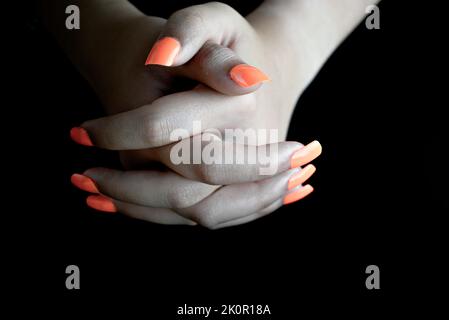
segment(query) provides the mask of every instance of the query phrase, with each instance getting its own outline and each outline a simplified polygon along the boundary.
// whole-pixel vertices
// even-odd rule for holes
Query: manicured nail
[[[285,206],[286,205],[295,202],[302,199],[308,195],[314,190],[312,186],[310,185],[306,185],[291,193],[286,195],[284,198],[283,202]]]
[[[116,206],[114,204],[111,200],[101,195],[91,195],[87,197],[86,202],[88,206],[94,209],[105,212],[109,212],[114,213],[112,212],[117,212]]]
[[[86,176],[79,174],[73,174],[71,177],[71,181],[73,185],[82,190],[92,193],[99,193],[99,191],[94,181],[90,178]]]
[[[232,80],[242,87],[250,87],[265,81],[269,81],[271,79],[261,71],[255,67],[245,64],[241,64],[233,67],[230,72],[230,76]]]
[[[311,164],[309,164],[304,168],[300,171],[296,173],[289,179],[288,184],[288,190],[290,190],[302,184],[306,181],[313,175],[316,170],[315,166]]]
[[[149,65],[151,64],[155,65],[172,66],[173,62],[181,47],[179,41],[174,38],[170,37],[164,37],[156,42],[153,46],[146,60],[145,65]]]
[[[294,153],[291,158],[291,168],[295,168],[301,166],[302,166],[310,162],[316,158],[320,155],[322,151],[322,147],[320,143],[316,140],[303,147]]]
[[[93,146],[93,144],[87,132],[84,128],[79,127],[75,127],[71,129],[70,133],[71,139],[75,141],[77,143],[86,146]]]

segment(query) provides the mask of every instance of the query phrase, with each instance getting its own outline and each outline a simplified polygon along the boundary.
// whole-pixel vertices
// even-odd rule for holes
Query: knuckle
[[[182,27],[184,30],[188,28],[190,32],[197,30],[201,30],[204,25],[204,18],[197,6],[194,6],[186,8],[177,11],[170,16],[169,20],[172,24],[178,28]]]
[[[211,7],[212,7],[221,12],[225,11],[228,13],[237,13],[237,11],[229,5],[222,2],[214,1],[206,4]]]
[[[211,2],[204,5],[212,8],[217,12],[218,12],[223,15],[229,16],[232,20],[233,22],[238,23],[241,27],[245,27],[248,31],[251,30],[250,25],[246,19],[236,10],[231,6],[227,4],[220,2]]]
[[[171,207],[175,209],[179,209],[183,208],[188,207],[188,204],[187,199],[178,194],[171,193],[166,197],[168,198],[167,201]]]
[[[197,54],[194,59],[202,68],[207,69],[211,69],[217,66],[229,62],[230,64],[232,60],[235,60],[235,53],[230,49],[226,47],[223,47],[209,41],[208,40]]]
[[[178,209],[185,208],[186,208],[193,205],[194,203],[193,202],[192,191],[191,189],[184,186],[174,186],[174,187],[170,189],[169,193],[167,195],[167,201],[171,207]]]
[[[215,228],[217,224],[217,222],[211,210],[207,210],[207,211],[203,209],[204,210],[200,210],[195,214],[195,218],[194,220],[200,225],[206,228],[211,230]]]
[[[217,166],[211,165],[202,164],[202,165],[197,166],[194,171],[199,180],[208,184],[216,185],[220,185],[221,177],[220,171],[221,170],[217,169]]]
[[[146,116],[142,118],[143,123],[141,127],[142,127],[142,135],[146,146],[153,147],[162,145],[167,139],[170,135],[172,128],[171,120],[168,118],[155,118],[151,116]]]

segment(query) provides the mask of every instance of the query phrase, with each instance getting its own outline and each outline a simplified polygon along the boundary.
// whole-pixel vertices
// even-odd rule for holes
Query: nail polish
[[[306,181],[313,175],[316,170],[316,169],[315,165],[309,164],[304,168],[300,171],[296,173],[289,179],[288,184],[288,190],[291,190],[296,187],[302,184]]]
[[[284,198],[283,202],[284,204],[285,205],[298,201],[302,199],[308,195],[314,190],[312,186],[311,185],[308,185],[301,187],[295,191],[286,195]]]
[[[94,209],[105,212],[110,212],[112,213],[117,212],[116,206],[114,204],[111,200],[101,195],[91,195],[87,197],[86,202],[88,206]]]
[[[75,127],[71,129],[70,134],[72,140],[79,144],[86,146],[93,146],[93,144],[87,132],[84,128],[79,127]]]
[[[322,147],[320,143],[316,140],[303,147],[294,153],[291,158],[291,168],[295,168],[301,166],[302,166],[310,162],[316,158],[320,155],[322,151]]]
[[[245,88],[253,86],[262,82],[268,81],[271,79],[261,71],[255,67],[245,64],[241,64],[233,67],[230,71],[230,78],[240,86]]]
[[[170,37],[165,37],[160,39],[155,43],[150,51],[146,60],[145,65],[156,65],[171,66],[173,63],[176,56],[180,50],[181,46],[178,40],[174,38]]]
[[[84,175],[78,174],[73,174],[71,177],[71,181],[73,185],[74,185],[81,190],[93,193],[99,193],[99,191],[94,181],[90,178]]]

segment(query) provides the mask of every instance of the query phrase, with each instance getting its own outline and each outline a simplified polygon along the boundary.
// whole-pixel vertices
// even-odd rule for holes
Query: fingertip
[[[291,190],[302,184],[306,181],[315,173],[316,169],[315,165],[309,164],[304,168],[300,170],[292,176],[290,178],[288,181],[287,189],[290,191]]]
[[[71,183],[78,188],[84,191],[90,192],[93,193],[99,193],[99,191],[94,180],[87,176],[80,174],[74,173],[71,177]]]
[[[301,148],[294,153],[291,158],[291,168],[302,166],[312,161],[322,154],[322,147],[320,143],[316,140]]]
[[[117,212],[117,209],[114,203],[109,199],[104,196],[100,195],[91,195],[86,198],[86,203],[89,207],[99,211],[113,213]]]
[[[261,85],[263,83],[271,80],[266,74],[259,69],[253,66],[245,64],[239,64],[231,68],[229,73],[230,77],[235,83],[241,87],[245,88],[249,88],[257,85]]]
[[[73,141],[79,144],[86,146],[94,146],[91,139],[90,138],[88,133],[84,128],[80,127],[73,127],[70,131],[70,136]]]
[[[149,53],[145,62],[145,65],[153,65],[172,66],[176,57],[181,49],[181,44],[176,38],[172,37],[164,37],[156,41]]]
[[[314,191],[314,188],[309,184],[307,185],[299,188],[286,195],[283,200],[284,205],[286,205],[300,200],[304,198]]]

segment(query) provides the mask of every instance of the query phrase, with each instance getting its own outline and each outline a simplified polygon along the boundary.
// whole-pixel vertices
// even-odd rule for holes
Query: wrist
[[[296,80],[303,84],[303,90],[313,78],[330,55],[358,24],[365,14],[366,5],[377,3],[378,0],[288,0],[266,0],[261,6],[247,17],[250,22],[259,33],[264,35],[265,40],[273,49],[270,53],[281,62],[288,63],[286,68],[298,76]]]
[[[43,11],[46,23],[48,27],[53,33],[68,56],[80,72],[90,81],[97,74],[99,68],[103,72],[107,72],[112,65],[112,60],[115,52],[122,51],[121,43],[124,35],[129,27],[138,21],[144,19],[145,15],[138,10],[131,4],[127,1],[121,0],[76,0],[70,1],[70,4],[74,4],[79,7],[80,15],[80,28],[76,30],[69,30],[65,28],[65,20],[67,17],[65,13],[65,6],[69,4],[69,1],[62,0],[59,2],[51,2],[43,1]]]
[[[94,82],[97,77],[103,73],[102,77],[106,76],[110,76],[117,66],[122,64],[126,59],[129,49],[126,46],[126,38],[132,28],[147,17],[139,12],[130,12],[129,7],[125,7],[123,11],[115,10],[110,10],[108,15],[104,15],[100,22],[85,26],[84,34],[73,41],[67,51],[69,56],[80,71],[89,82]],[[123,56],[122,61],[117,61],[117,57],[120,53]]]
[[[142,87],[141,83],[146,83],[149,74],[144,64],[149,51],[159,35],[165,20],[160,18],[144,16],[129,20],[125,25],[120,26],[116,26],[116,31],[111,34],[107,40],[107,45],[103,47],[104,51],[102,55],[92,62],[90,68],[85,76],[100,98],[108,114],[114,114],[118,112],[122,112],[141,104],[145,102],[139,99],[140,95],[131,95],[129,88],[133,88]]]
[[[293,95],[290,99],[294,105],[300,93],[305,89],[308,79],[304,71],[306,62],[303,58],[304,57],[303,42],[300,38],[297,31],[298,27],[297,15],[291,5],[298,1],[267,1],[250,14],[246,18],[253,27],[261,40],[264,55],[268,61],[269,66],[267,71],[273,81],[273,85],[276,84],[285,89],[287,95]]]

